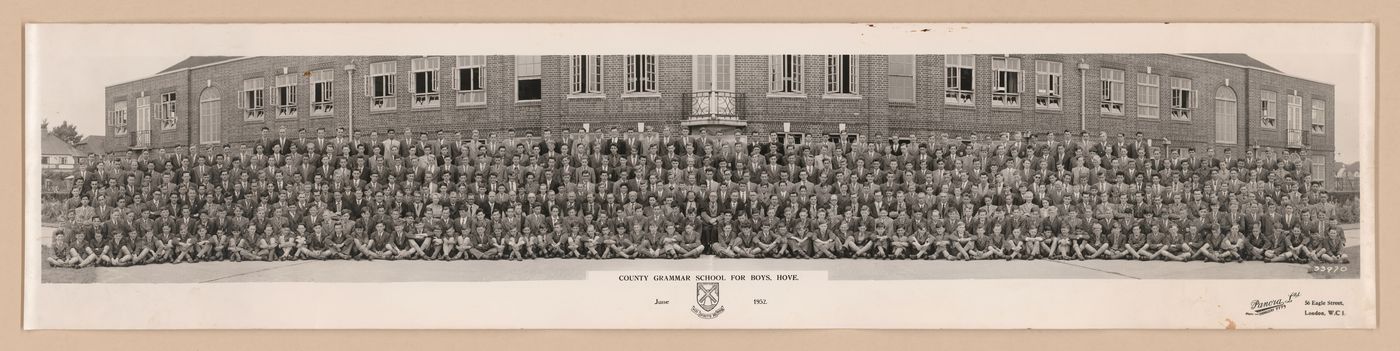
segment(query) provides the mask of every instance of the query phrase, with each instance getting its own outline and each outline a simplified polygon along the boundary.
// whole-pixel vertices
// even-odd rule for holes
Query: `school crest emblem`
[[[706,319],[711,319],[716,317],[724,311],[724,307],[719,305],[720,298],[719,291],[719,282],[698,282],[696,285],[696,305],[691,309],[698,317]]]

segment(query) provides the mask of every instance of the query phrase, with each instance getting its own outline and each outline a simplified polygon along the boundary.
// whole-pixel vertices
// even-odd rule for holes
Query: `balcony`
[[[136,139],[135,143],[134,148],[143,149],[150,148],[151,140],[151,130],[141,130],[136,132]]]
[[[1287,132],[1287,148],[1301,148],[1305,146],[1304,139],[1304,134],[1302,130],[1296,129],[1288,129]]]
[[[687,95],[689,109],[686,119],[682,122],[683,126],[715,125],[741,127],[747,125],[743,118],[742,107],[743,94],[725,91],[701,91],[691,93]]]

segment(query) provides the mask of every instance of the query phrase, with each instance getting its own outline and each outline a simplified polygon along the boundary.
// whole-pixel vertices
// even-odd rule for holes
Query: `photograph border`
[[[466,3],[443,6],[443,11],[424,12],[409,5],[382,10],[369,1],[312,1],[286,5],[285,11],[270,13],[266,2],[205,4],[166,0],[142,0],[122,8],[101,7],[90,0],[15,4],[3,15],[6,53],[3,74],[17,83],[0,85],[0,90],[17,116],[22,105],[22,23],[53,22],[195,22],[212,23],[246,21],[373,22],[568,22],[572,21],[659,22],[961,22],[965,21],[1068,22],[1172,21],[1177,22],[1366,22],[1378,24],[1380,33],[1395,29],[1400,17],[1395,5],[1381,2],[1333,3],[1285,0],[1263,6],[1195,0],[1130,4],[1110,1],[1052,1],[1031,11],[1008,11],[1003,3],[892,1],[853,7],[841,2],[780,1],[756,5],[721,1],[703,6],[662,3],[634,4],[615,0],[588,4],[557,1],[485,5]],[[301,332],[257,331],[136,331],[118,332],[66,331],[20,332],[21,303],[12,303],[0,311],[9,316],[0,338],[16,341],[19,349],[62,349],[99,347],[116,350],[144,350],[158,346],[177,347],[198,343],[215,350],[319,348],[380,349],[408,344],[450,347],[467,338],[480,347],[555,348],[568,345],[616,343],[620,337],[628,340],[616,349],[640,349],[658,343],[673,343],[682,338],[704,340],[708,342],[675,344],[677,349],[713,349],[715,342],[764,349],[802,349],[803,345],[829,349],[850,349],[854,347],[936,345],[974,349],[1002,349],[1015,345],[1079,351],[1087,337],[1106,344],[1131,345],[1144,351],[1234,345],[1267,348],[1346,348],[1377,349],[1395,342],[1397,332],[1386,323],[1374,330],[1335,330],[1306,332],[1272,331],[1233,333],[1206,331],[996,331],[952,330],[909,332],[844,330],[760,332],[724,331],[468,331],[438,332],[374,330]],[[3,272],[11,285],[3,297],[20,301],[22,259],[12,257]],[[23,203],[14,197],[4,202],[4,221],[21,233]],[[1395,35],[1381,35],[1377,55],[1381,62],[1391,62],[1397,51]],[[1400,67],[1380,65],[1377,83],[1400,78]],[[1394,168],[1394,158],[1377,158],[1382,162],[1363,170],[1373,176]],[[15,256],[21,256],[22,239],[15,235],[0,244]],[[21,119],[8,119],[10,140],[21,141]],[[1380,240],[1375,249],[1382,256],[1396,252],[1394,240]],[[1378,279],[1380,296],[1397,289],[1396,279]],[[1395,89],[1380,89],[1379,101],[1400,101]],[[13,163],[22,162],[20,146],[0,154]],[[1378,123],[1373,133],[1396,134],[1394,123]],[[1374,194],[1394,194],[1397,184],[1377,184]],[[1393,196],[1377,198],[1378,208],[1389,208],[1396,204]],[[1395,304],[1378,304],[1379,315],[1400,311]],[[1377,140],[1378,150],[1395,148],[1397,140]],[[20,182],[21,169],[3,175],[11,184]],[[1396,260],[1378,260],[1376,268],[1388,272]],[[1394,228],[1393,221],[1382,218],[1375,225],[1382,229]],[[1395,112],[1394,104],[1379,102],[1380,112]],[[1169,337],[1171,343],[1145,342]]]

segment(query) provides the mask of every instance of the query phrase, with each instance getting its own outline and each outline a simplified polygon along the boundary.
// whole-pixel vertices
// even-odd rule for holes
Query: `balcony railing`
[[[703,123],[710,122],[724,124],[743,124],[742,107],[743,94],[725,91],[700,91],[688,94],[689,101],[688,122],[697,123]]]
[[[151,130],[141,130],[136,132],[136,141],[135,148],[149,148],[151,143]]]
[[[1294,129],[1288,129],[1287,132],[1287,146],[1290,148],[1299,148],[1304,147],[1304,139],[1303,141],[1304,134],[1302,130]]]

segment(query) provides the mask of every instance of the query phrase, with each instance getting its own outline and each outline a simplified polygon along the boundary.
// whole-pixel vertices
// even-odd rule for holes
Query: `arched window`
[[[1221,86],[1217,91],[1215,98],[1216,103],[1215,105],[1216,141],[1219,143],[1230,144],[1234,144],[1238,143],[1238,103],[1235,92],[1229,86]]]
[[[218,89],[213,87],[208,87],[201,93],[199,103],[199,140],[201,144],[218,143],[221,141],[221,122],[220,95]]]

